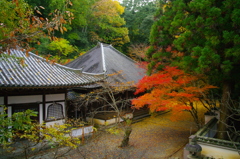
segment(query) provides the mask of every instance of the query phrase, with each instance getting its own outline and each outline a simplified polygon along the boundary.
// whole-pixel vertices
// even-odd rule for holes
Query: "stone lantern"
[[[187,158],[190,159],[199,159],[201,158],[201,154],[200,152],[202,151],[202,147],[198,144],[197,143],[197,137],[195,136],[191,139],[190,143],[185,146],[185,148],[188,152],[189,150],[189,155],[187,155]]]

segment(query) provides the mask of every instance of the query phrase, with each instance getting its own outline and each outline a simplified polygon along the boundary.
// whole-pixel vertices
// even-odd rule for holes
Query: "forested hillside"
[[[153,16],[156,10],[156,2],[145,0],[125,0],[120,3],[114,0],[45,0],[41,1],[35,0],[15,0],[11,1],[5,0],[1,0],[1,14],[2,16],[0,30],[1,28],[1,45],[4,51],[12,47],[19,46],[60,63],[64,63],[68,61],[68,59],[73,59],[84,53],[93,47],[99,42],[111,44],[119,50],[125,53],[132,52],[129,48],[132,44],[143,44],[147,46],[151,26],[153,22]]]

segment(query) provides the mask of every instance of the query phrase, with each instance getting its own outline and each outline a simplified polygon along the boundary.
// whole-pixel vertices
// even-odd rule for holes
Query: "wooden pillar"
[[[43,120],[44,122],[46,118],[45,113],[46,115],[45,109],[46,111],[46,94],[44,90],[42,97],[42,107],[43,111],[42,109],[43,113]]]
[[[67,98],[67,94],[68,90],[66,89],[65,88],[64,95],[64,110],[65,114],[64,112],[64,118],[67,119],[67,116],[68,112],[67,112],[69,108],[68,107]]]

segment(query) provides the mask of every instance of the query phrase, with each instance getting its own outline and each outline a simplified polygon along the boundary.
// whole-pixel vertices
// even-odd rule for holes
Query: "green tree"
[[[68,43],[70,42],[65,39],[61,38],[57,38],[57,39],[53,41],[49,44],[48,49],[53,51],[53,58],[58,60],[59,63],[61,59],[67,58],[69,54],[70,54],[74,51],[74,47]]]
[[[60,10],[66,9],[64,10],[69,11],[74,14],[74,19],[72,19],[71,24],[64,24],[65,30],[62,31],[68,30],[62,35],[61,30],[55,31],[55,35],[59,38],[63,38],[68,40],[72,46],[77,46],[79,50],[88,50],[95,45],[99,41],[106,43],[110,43],[116,46],[120,46],[128,42],[129,43],[128,30],[125,26],[125,20],[119,16],[124,12],[124,8],[120,5],[118,1],[110,0],[72,0],[71,3],[72,5],[65,9],[65,0],[58,1],[54,0],[47,1],[47,0],[42,1],[32,0],[28,0],[29,4],[34,7],[35,6],[44,6],[45,8],[42,16],[46,18],[52,17],[53,16],[48,14],[57,9]]]
[[[91,27],[90,35],[91,39],[90,40],[95,43],[99,41],[112,44],[116,46],[121,46],[129,41],[128,33],[128,29],[124,26],[126,22],[125,22],[124,18],[119,17],[124,11],[124,7],[122,7],[118,1],[110,0],[100,0],[96,2],[95,2],[93,6],[91,8],[92,11],[92,15],[90,19],[89,24]]]
[[[6,107],[1,105],[0,108],[3,108],[0,114],[0,122],[2,126],[0,130],[0,143],[6,151],[3,150],[4,155],[16,157],[16,155],[20,155],[21,156],[17,156],[22,158],[22,154],[26,158],[30,157],[32,154],[36,153],[42,149],[50,148],[50,146],[55,147],[55,151],[53,154],[52,158],[57,158],[72,150],[73,149],[77,148],[80,143],[80,139],[70,135],[72,129],[70,129],[71,125],[66,124],[62,125],[55,125],[47,127],[45,124],[40,125],[34,122],[31,118],[37,116],[37,112],[29,109],[23,112],[14,113],[10,118],[6,112]],[[22,145],[18,149],[18,154],[15,154],[10,151],[16,149],[16,147],[13,147],[16,142],[19,144],[14,146]],[[66,151],[58,152],[58,148],[63,146],[68,147]],[[25,139],[26,142],[20,143],[18,139]]]
[[[80,1],[76,0],[68,1],[68,3],[64,0],[57,1],[55,0],[44,0],[40,1],[34,0],[27,0],[27,1],[32,8],[40,8],[36,6],[44,6],[45,9],[41,9],[41,11],[42,15],[37,14],[45,19],[49,19],[53,16],[52,12],[54,12],[58,10],[60,11],[64,11],[74,17],[71,21],[70,23],[64,23],[62,29],[55,30],[55,36],[59,38],[63,38],[69,41],[71,45],[76,46],[80,48],[84,46],[88,46],[89,44],[87,35],[85,31],[85,28],[87,24],[87,20],[89,15],[89,9],[94,2],[96,0],[84,0]],[[49,40],[45,37],[39,39],[41,45],[33,44],[32,44],[38,51],[41,56],[45,56],[51,52],[53,51],[49,50],[48,46],[51,42],[51,40]],[[69,4],[67,8],[65,4]],[[55,55],[54,52],[53,55]],[[84,48],[87,49],[89,48]]]
[[[28,5],[28,4],[21,0],[17,1],[18,2],[13,2],[5,0],[1,0],[3,1],[0,1],[0,12],[2,17],[0,21],[0,42],[1,50],[5,50],[9,48],[10,47],[14,47],[17,45],[27,45],[21,41],[23,40],[27,40],[25,39],[30,38],[28,35],[32,35],[33,32],[36,32],[36,28],[30,27],[32,28],[27,28],[29,27],[31,22],[29,18],[33,13],[31,9]]]
[[[91,9],[90,9],[96,0],[82,0],[80,1],[76,0],[72,0],[73,6],[70,8],[74,15],[74,20],[73,18],[72,24],[67,27],[69,31],[62,36],[69,41],[72,45],[76,46],[80,49],[91,49],[89,48],[93,46],[89,40],[89,27],[88,25],[90,17],[92,13]]]
[[[4,148],[11,143],[9,141],[13,140],[16,136],[16,132],[17,134],[19,131],[23,131],[22,132],[30,130],[32,127],[32,123],[31,125],[32,120],[31,117],[33,116],[37,116],[37,113],[31,110],[26,110],[28,111],[15,113],[10,117],[8,117],[8,115],[6,112],[6,107],[1,105],[0,108],[4,108],[2,110],[4,111],[0,112],[0,121],[2,126],[0,130],[0,144],[3,145]]]
[[[5,51],[11,48],[22,47],[28,52],[34,49],[30,45],[30,43],[39,43],[39,39],[45,36],[49,36],[52,39],[54,31],[58,30],[62,33],[68,30],[64,26],[67,22],[71,22],[72,18],[71,12],[65,9],[70,5],[72,5],[65,1],[64,10],[55,10],[51,13],[51,17],[46,18],[41,11],[45,8],[42,6],[37,6],[33,8],[27,3],[23,0],[14,0],[10,1],[6,0],[2,0],[0,3],[0,12],[3,17],[1,18],[0,23],[0,41],[1,51]]]
[[[122,4],[125,8],[125,11],[122,17],[126,20],[126,26],[129,30],[129,35],[131,42],[129,43],[134,44],[144,43],[147,44],[149,43],[149,38],[151,27],[154,21],[154,15],[157,9],[157,5],[156,1],[142,0],[123,0]]]
[[[218,128],[220,138],[226,138],[226,126],[228,115],[228,110],[226,106],[229,101],[230,97],[233,97],[234,86],[239,86],[237,75],[239,79],[239,73],[236,71],[240,63],[240,44],[240,36],[239,32],[240,20],[240,1],[236,0],[224,0],[220,1],[214,0],[173,0],[171,1],[161,1],[159,9],[156,14],[156,21],[152,27],[150,40],[151,46],[148,51],[147,55],[151,63],[149,65],[149,72],[151,72],[155,69],[161,69],[163,65],[167,65],[169,64],[178,66],[186,71],[202,73],[209,77],[211,84],[222,87],[222,93],[221,116],[219,130]]]

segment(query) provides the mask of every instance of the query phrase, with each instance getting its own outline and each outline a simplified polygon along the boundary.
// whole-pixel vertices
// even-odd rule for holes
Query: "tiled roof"
[[[24,65],[20,64],[18,58],[8,57],[4,56],[4,53],[0,55],[0,89],[7,88],[42,88],[69,87],[67,88],[91,84],[98,81],[103,80],[105,74],[93,74],[83,73],[82,70],[77,69],[73,69],[62,65],[56,64],[51,64],[43,58],[36,55],[30,52],[28,58],[22,50],[15,50],[10,50],[10,55],[17,57],[23,58],[24,62]]]
[[[66,66],[77,69],[81,69],[82,68],[84,72],[95,73],[102,73],[106,72],[106,74],[110,75],[112,75],[107,78],[107,80],[115,83],[125,83],[129,82],[136,83],[145,75],[145,70],[137,66],[136,62],[131,59],[122,53],[120,52],[110,45],[100,43],[85,54],[67,64]]]

